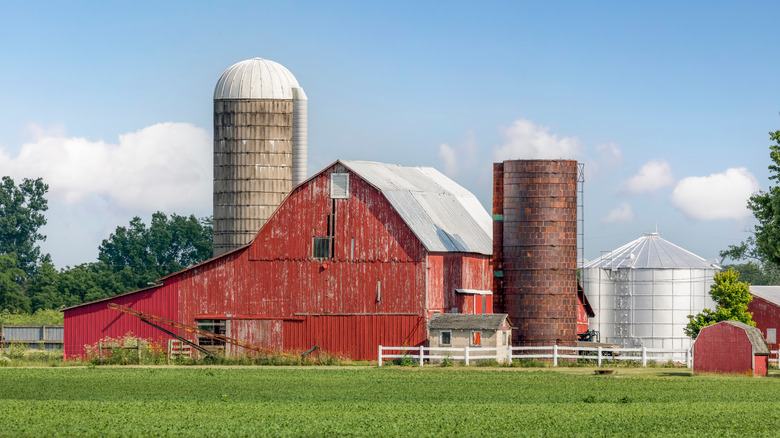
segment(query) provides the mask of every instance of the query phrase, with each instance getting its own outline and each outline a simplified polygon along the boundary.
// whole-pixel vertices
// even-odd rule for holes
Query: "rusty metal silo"
[[[502,311],[509,314],[511,320],[518,329],[513,332],[513,344],[518,345],[576,345],[577,265],[577,186],[578,166],[575,160],[510,160],[503,162],[503,166],[494,166],[496,180],[501,179],[503,204],[500,216],[502,239],[501,252],[494,263],[500,263],[502,278],[500,296]]]
[[[213,195],[214,255],[217,256],[249,243],[294,186],[306,179],[307,143],[307,97],[291,72],[276,62],[259,58],[255,58],[234,64],[223,73],[214,91],[214,190]]]

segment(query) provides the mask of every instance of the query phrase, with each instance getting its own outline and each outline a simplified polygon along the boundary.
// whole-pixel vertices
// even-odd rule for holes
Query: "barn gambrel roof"
[[[382,193],[429,252],[468,252],[492,255],[492,219],[476,197],[470,192],[432,167],[412,167],[374,162],[360,161],[340,161],[341,164],[359,176]]]

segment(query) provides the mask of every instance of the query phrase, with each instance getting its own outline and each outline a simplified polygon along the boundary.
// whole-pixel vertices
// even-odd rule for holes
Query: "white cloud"
[[[742,221],[750,217],[751,213],[746,206],[748,198],[760,188],[758,181],[746,168],[729,168],[725,172],[702,177],[690,177],[680,180],[674,189],[670,199],[671,203],[689,218],[699,220],[710,220],[729,219]]]
[[[494,150],[494,161],[502,161],[512,159],[570,158],[575,158],[581,155],[582,149],[580,141],[575,137],[558,138],[556,134],[549,134],[549,127],[538,126],[529,120],[522,119],[514,122],[511,127],[504,131],[505,143]]]
[[[187,213],[211,202],[212,182],[212,146],[210,136],[205,130],[186,123],[167,122],[153,125],[137,131],[120,135],[118,144],[64,136],[64,128],[58,127],[53,131],[30,125],[27,130],[32,134],[33,141],[22,145],[16,158],[0,150],[0,166],[5,174],[17,177],[42,177],[50,187],[49,196],[52,202],[72,204],[95,198],[124,209],[150,211],[158,210],[169,211],[177,209]]]
[[[630,178],[620,192],[628,194],[647,194],[655,192],[665,187],[671,186],[675,180],[672,174],[669,164],[664,160],[657,160],[644,164],[637,174]]]
[[[458,172],[458,167],[456,154],[455,150],[446,143],[442,143],[439,148],[439,157],[443,162],[444,170],[445,174],[452,176],[457,176]]]
[[[584,158],[586,178],[586,180],[590,180],[595,177],[599,176],[608,170],[620,167],[623,163],[623,154],[621,149],[615,143],[603,143],[594,147],[595,153],[592,158],[588,157]]]
[[[601,222],[605,223],[628,222],[634,220],[635,214],[630,204],[623,202],[616,208],[612,210],[605,216],[601,218]]]
[[[443,161],[444,173],[452,177],[458,177],[461,171],[473,168],[476,163],[476,154],[477,146],[475,136],[473,131],[469,130],[466,134],[465,138],[459,142],[454,148],[446,143],[442,143],[439,147],[439,158]]]

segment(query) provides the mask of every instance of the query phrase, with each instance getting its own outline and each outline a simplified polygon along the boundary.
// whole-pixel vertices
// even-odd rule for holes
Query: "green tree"
[[[717,304],[715,311],[707,308],[697,315],[688,315],[689,323],[684,330],[687,336],[695,339],[702,328],[721,321],[740,321],[752,326],[757,325],[752,319],[752,313],[747,311],[748,306],[753,299],[749,289],[750,283],[739,281],[740,273],[731,269],[716,274],[714,278],[715,283],[710,287],[710,295]]]
[[[780,187],[773,185],[767,192],[761,191],[750,197],[748,203],[748,208],[752,210],[754,215],[758,222],[754,229],[753,239],[748,240],[747,244],[754,248],[754,252],[763,259],[776,265],[780,265]],[[770,172],[769,180],[780,181],[780,130],[768,133],[774,144],[770,145],[770,155],[771,163],[768,167]]]
[[[48,185],[44,184],[42,179],[25,179],[17,186],[12,178],[4,176],[0,185],[0,254],[16,253],[19,266],[27,275],[32,275],[40,260],[40,248],[37,243],[46,239],[46,236],[39,232],[40,227],[47,223],[43,213],[49,208],[45,195],[48,190]]]
[[[780,284],[780,187],[774,185],[767,191],[760,191],[749,198],[747,205],[758,222],[749,238],[737,245],[731,245],[719,254],[723,257],[721,263],[727,258],[736,261],[747,260],[747,263],[739,263],[723,266],[733,268],[743,273],[743,279],[749,280],[753,284]],[[771,163],[768,167],[770,173],[769,180],[780,181],[780,130],[773,132],[769,132],[770,140],[774,143],[769,146]]]
[[[57,309],[67,304],[66,298],[58,289],[59,273],[53,264],[49,255],[43,257],[41,263],[36,270],[35,274],[28,279],[27,286],[26,295],[30,298],[32,311],[34,312],[40,309]]]
[[[194,215],[184,216],[173,214],[169,217],[161,212],[155,212],[148,228],[139,217],[134,217],[127,227],[120,226],[100,245],[98,259],[114,273],[117,280],[127,289],[141,288],[157,279],[211,258],[213,235],[211,218],[197,219]]]
[[[15,313],[30,311],[30,300],[24,293],[22,285],[25,276],[25,272],[21,268],[16,253],[0,254],[0,309]]]

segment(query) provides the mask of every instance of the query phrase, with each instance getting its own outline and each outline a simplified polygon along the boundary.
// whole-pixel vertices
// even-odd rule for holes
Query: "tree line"
[[[49,186],[40,179],[24,179],[18,184],[10,177],[4,175],[0,189],[0,313],[27,313],[70,306],[111,296],[124,292],[146,287],[157,279],[208,259],[212,256],[213,227],[211,218],[197,218],[193,216],[167,215],[161,212],[154,213],[148,226],[138,217],[134,217],[127,226],[119,226],[99,245],[97,261],[77,265],[57,270],[49,255],[41,252],[40,243],[46,239],[39,229],[47,223],[45,213],[48,209],[47,192]]]

